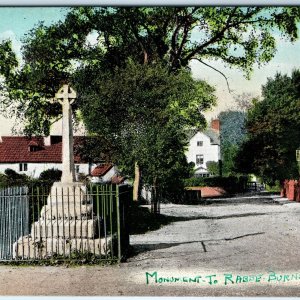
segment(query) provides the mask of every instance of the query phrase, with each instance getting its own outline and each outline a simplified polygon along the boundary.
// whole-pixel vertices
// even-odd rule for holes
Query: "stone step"
[[[67,239],[74,238],[93,238],[99,235],[99,230],[100,228],[100,233],[103,232],[103,226],[102,222],[99,223],[97,218],[93,219],[83,220],[43,220],[41,219],[33,224],[31,230],[31,236],[38,238],[63,237]]]
[[[36,239],[32,237],[28,236],[22,236],[18,241],[14,243],[13,248],[13,255],[14,259],[35,259],[47,258],[51,257],[55,255],[61,255],[65,257],[72,255],[75,260],[76,258],[76,253],[80,258],[80,253],[83,254],[90,253],[96,255],[100,255],[111,256],[115,244],[116,239],[111,237],[95,239],[68,239],[58,238]],[[118,253],[114,253],[115,256]]]

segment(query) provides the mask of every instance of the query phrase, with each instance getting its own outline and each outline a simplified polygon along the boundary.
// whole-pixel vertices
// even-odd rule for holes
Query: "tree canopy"
[[[106,141],[109,145],[111,160],[115,162],[124,173],[133,176],[135,162],[138,162],[144,183],[150,185],[158,185],[165,188],[172,186],[179,189],[181,179],[189,175],[190,169],[186,161],[184,151],[187,144],[185,128],[193,126],[203,127],[204,117],[197,110],[208,108],[215,102],[214,89],[203,81],[195,81],[188,72],[183,70],[176,73],[170,73],[166,67],[158,64],[142,65],[129,61],[126,67],[117,69],[113,73],[109,71],[92,74],[91,79],[86,88],[79,90],[83,84],[79,83],[78,90],[81,94],[81,116],[89,132],[99,137],[99,143],[102,147]],[[82,80],[86,80],[86,75],[82,73]]]
[[[221,144],[220,144],[222,164],[222,171],[223,175],[230,175],[236,172],[235,163],[235,158],[237,154],[239,147],[245,138],[246,133],[245,126],[246,113],[243,111],[238,111],[228,110],[220,113],[218,117],[220,121],[221,126],[220,131],[220,137]]]
[[[22,51],[24,63],[18,70],[9,43],[3,42],[0,46],[0,53],[2,60],[1,74],[5,76],[5,94],[8,100],[4,104],[5,111],[9,108],[15,111],[20,119],[26,122],[26,133],[48,133],[50,124],[61,112],[58,105],[49,103],[45,100],[53,97],[62,81],[77,83],[77,71],[83,67],[96,67],[102,70],[110,70],[124,66],[129,58],[138,63],[143,64],[157,62],[164,63],[172,73],[187,67],[193,58],[204,64],[209,64],[209,60],[221,60],[229,66],[240,68],[248,77],[251,72],[254,64],[264,64],[271,60],[276,50],[275,31],[290,41],[297,39],[297,24],[300,15],[298,7],[140,7],[136,8],[124,7],[116,8],[84,7],[71,8],[64,21],[48,26],[40,24],[31,30],[25,38]]]
[[[253,173],[261,177],[269,183],[273,183],[277,180],[295,178],[299,177],[295,155],[295,150],[299,147],[300,135],[300,122],[299,118],[300,100],[300,70],[295,70],[291,76],[283,75],[279,73],[273,78],[268,78],[266,85],[262,87],[263,101],[257,101],[254,105],[248,112],[246,126],[248,134],[246,140],[242,145],[237,158],[238,170],[248,173]]]

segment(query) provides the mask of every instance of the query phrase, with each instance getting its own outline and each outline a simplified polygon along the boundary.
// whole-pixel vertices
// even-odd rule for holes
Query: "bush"
[[[61,181],[62,171],[57,169],[51,168],[53,169],[48,169],[42,172],[39,177],[39,180],[52,182]]]
[[[202,187],[206,185],[206,183],[204,181],[205,178],[203,177],[190,177],[192,178],[188,178],[184,180],[184,183],[185,187]]]
[[[24,174],[20,174],[13,170],[8,168],[4,172],[8,179],[11,180],[27,180],[28,178],[29,177]]]
[[[30,178],[24,174],[20,174],[13,170],[8,168],[4,172],[4,174],[0,174],[0,186],[3,187],[7,187],[12,186],[28,184],[26,183],[31,180],[30,179]]]
[[[185,186],[188,187],[196,186],[197,187],[202,187],[206,186],[213,187],[220,187],[227,191],[229,193],[231,193],[242,192],[246,190],[247,186],[248,177],[246,176],[230,176],[226,177],[195,177],[189,178],[185,180]]]
[[[281,186],[279,181],[276,181],[274,185],[266,185],[266,191],[268,192],[279,193],[281,190]]]
[[[207,169],[209,173],[215,176],[220,175],[220,163],[215,161],[208,161],[206,164]]]

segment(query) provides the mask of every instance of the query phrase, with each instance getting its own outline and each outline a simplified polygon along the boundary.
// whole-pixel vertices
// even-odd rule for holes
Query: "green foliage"
[[[235,161],[236,156],[239,150],[239,145],[232,144],[229,142],[225,143],[223,143],[221,150],[222,155],[223,169],[223,173],[225,176],[229,176],[230,175],[235,174],[236,170]]]
[[[240,145],[245,138],[246,133],[245,126],[246,113],[242,111],[235,111],[229,110],[220,113],[218,117],[220,121],[221,127],[220,132],[221,142],[220,149],[221,147],[221,152],[223,171],[223,175],[227,176],[235,174],[236,170],[235,163],[235,158],[237,154]]]
[[[263,86],[263,100],[255,103],[252,109],[248,111],[246,127],[248,131],[247,139],[242,145],[237,157],[237,164],[238,170],[242,172],[253,173],[261,177],[264,181],[273,185],[276,180],[295,178],[299,176],[295,155],[295,151],[299,147],[300,133],[300,122],[299,115],[300,103],[299,99],[300,93],[300,71],[294,71],[291,77],[286,75],[276,74],[275,78],[269,78],[265,86]]]
[[[218,177],[195,177],[189,178],[185,180],[185,186],[188,187],[198,187],[196,186],[203,187],[207,186],[210,187],[219,187],[223,188],[226,192],[230,193],[234,193],[241,192],[245,191],[248,179],[248,177],[246,176],[236,176],[220,177],[216,176]]]
[[[266,185],[266,191],[272,193],[280,193],[281,189],[281,185],[279,181],[274,181],[276,182],[272,185]]]
[[[219,175],[219,163],[214,161],[208,161],[206,164],[207,169],[209,173],[209,174],[214,175],[214,176]]]
[[[124,68],[116,68],[112,72],[108,71],[104,72],[98,69],[85,69],[78,73],[78,79],[79,83],[76,87],[81,96],[79,104],[81,108],[82,117],[89,130],[93,132],[99,131],[99,127],[102,128],[101,132],[103,136],[108,132],[119,132],[121,127],[125,126],[128,127],[129,123],[133,123],[133,128],[136,124],[155,123],[168,123],[171,116],[173,123],[178,122],[181,126],[185,125],[203,127],[204,123],[204,116],[197,111],[209,108],[215,103],[216,99],[213,94],[214,89],[205,82],[193,80],[189,72],[183,71],[175,74],[169,73],[167,68],[160,64],[154,65],[138,65],[129,60],[127,64]],[[95,118],[95,114],[98,114],[98,118]]]
[[[10,79],[12,75],[12,71],[18,66],[18,62],[17,61],[16,56],[12,49],[12,42],[8,40],[5,40],[0,43],[0,74],[4,76],[5,78],[9,78]]]
[[[6,100],[2,104],[3,111],[17,113],[18,118],[26,123],[26,134],[48,134],[50,125],[61,113],[60,105],[46,101],[52,98],[62,82],[67,81],[78,87],[78,70],[85,69],[87,73],[95,69],[99,73],[119,67],[124,68],[129,58],[139,64],[163,63],[172,72],[188,67],[189,62],[193,59],[201,60],[220,59],[227,64],[241,69],[248,77],[255,63],[264,64],[271,60],[276,50],[274,31],[292,42],[297,39],[297,23],[300,16],[298,7],[153,7],[120,8],[76,7],[70,9],[64,21],[48,26],[39,24],[26,35],[22,51],[24,64],[19,68],[9,40],[0,44],[0,72],[6,79],[4,84]],[[80,89],[84,89],[88,84],[88,79],[86,84],[82,85]],[[96,39],[95,43],[90,42],[92,37]]]
[[[0,174],[0,187],[5,187],[14,186],[23,185],[29,182],[30,180],[30,178],[24,174],[20,174],[13,170],[8,168],[4,172],[4,174]]]
[[[99,157],[105,148],[110,148],[111,159],[117,164],[124,174],[134,177],[134,162],[138,162],[141,171],[144,184],[159,186],[164,189],[177,191],[181,187],[180,180],[189,175],[191,169],[187,163],[184,152],[186,144],[184,128],[191,126],[204,127],[204,117],[198,113],[198,109],[201,105],[206,107],[215,101],[212,88],[204,82],[193,80],[188,72],[183,71],[175,74],[169,73],[167,68],[161,65],[138,65],[129,61],[125,68],[118,68],[112,73],[94,73],[89,83],[89,87],[81,91],[81,103],[82,117],[89,131],[95,135],[104,138],[97,148],[99,152],[95,157]]]
[[[201,187],[205,186],[204,179],[203,177],[192,177],[185,179],[184,182],[185,187],[195,187],[199,186]]]
[[[53,169],[48,169],[40,173],[39,180],[53,182],[60,181],[62,173],[62,171],[57,169],[51,168]]]
[[[4,172],[8,179],[15,180],[23,179],[26,178],[26,175],[17,173],[17,172],[12,169],[8,168],[7,170],[6,168]]]
[[[34,266],[56,266],[75,267],[85,265],[96,265],[100,266],[113,265],[118,263],[118,258],[114,256],[112,260],[107,260],[107,256],[103,255],[95,255],[92,253],[85,251],[86,252],[76,251],[72,251],[70,255],[68,256],[61,255],[55,254],[50,257],[43,259],[25,260],[20,257],[18,259],[10,261],[0,261],[0,265],[21,266],[25,267]]]

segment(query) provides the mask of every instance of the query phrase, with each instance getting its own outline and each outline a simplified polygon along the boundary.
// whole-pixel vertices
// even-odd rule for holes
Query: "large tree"
[[[145,184],[167,188],[171,186],[180,188],[181,179],[188,176],[189,170],[184,153],[186,143],[185,128],[193,126],[200,128],[204,126],[204,116],[196,112],[199,110],[208,108],[215,102],[214,89],[204,82],[192,79],[189,72],[182,70],[173,75],[165,66],[157,64],[141,65],[129,61],[125,68],[118,68],[113,72],[108,71],[94,74],[91,71],[84,70],[81,78],[88,86],[80,91],[84,83],[79,83],[78,90],[81,95],[80,105],[83,119],[89,131],[103,140],[98,144],[102,146],[105,139],[111,146],[111,159],[125,172],[133,177],[134,169],[135,164],[139,166],[138,172],[141,173]],[[87,71],[91,80],[87,84],[85,71]]]
[[[294,71],[291,76],[278,74],[273,78],[268,78],[266,85],[262,87],[263,101],[257,101],[254,105],[248,112],[246,126],[248,134],[247,139],[242,145],[239,153],[237,157],[238,169],[243,172],[253,173],[261,177],[266,181],[273,184],[277,180],[281,180],[291,178],[296,178],[299,176],[296,163],[295,152],[299,146],[300,136],[300,121],[299,117],[300,101],[300,71]]]

